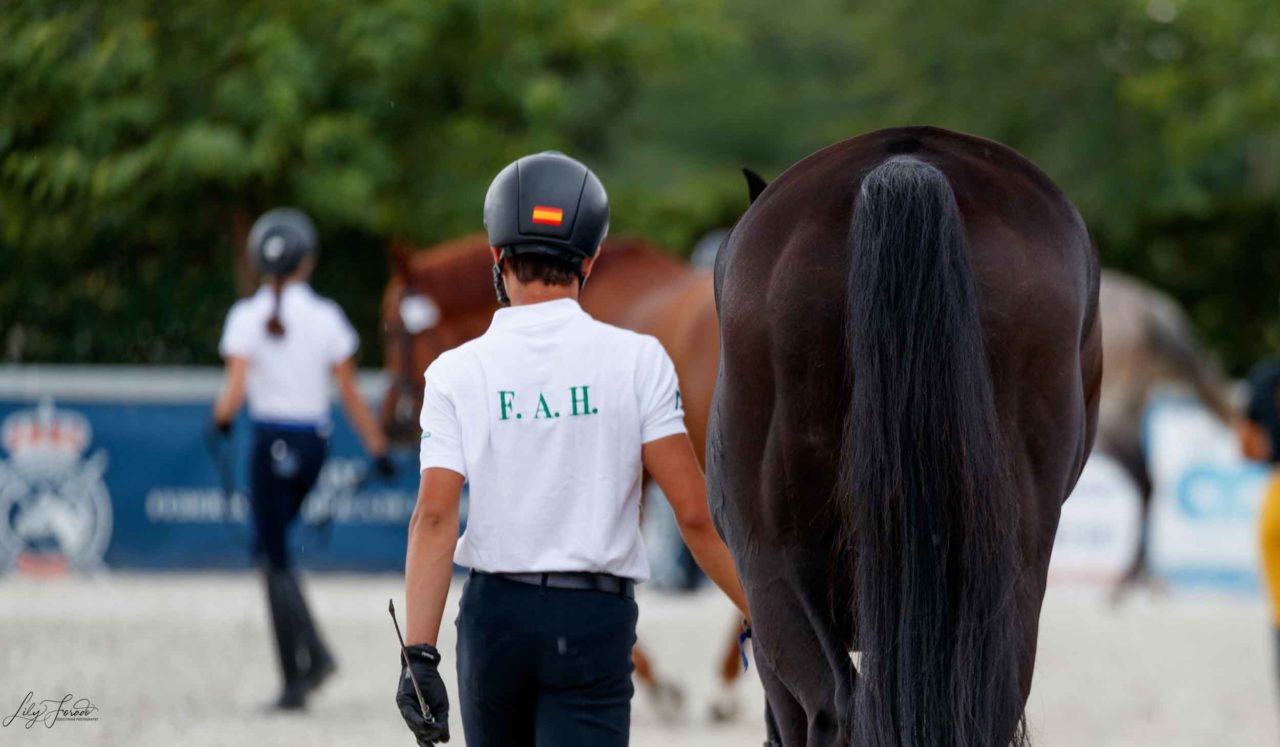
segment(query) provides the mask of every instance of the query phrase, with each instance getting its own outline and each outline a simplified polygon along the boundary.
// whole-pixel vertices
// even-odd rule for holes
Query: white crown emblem
[[[44,398],[35,408],[12,413],[0,423],[0,442],[10,459],[0,462],[0,574],[15,566],[35,570],[57,570],[68,567],[87,569],[101,564],[112,533],[111,499],[103,478],[107,464],[107,454],[102,449],[84,459],[93,434],[88,421],[82,414],[55,408],[52,399]]]
[[[24,471],[44,472],[64,469],[79,459],[88,446],[91,436],[91,429],[86,418],[78,413],[55,409],[51,400],[46,398],[34,409],[16,412],[5,419],[0,427],[0,442],[11,456],[14,465]]]

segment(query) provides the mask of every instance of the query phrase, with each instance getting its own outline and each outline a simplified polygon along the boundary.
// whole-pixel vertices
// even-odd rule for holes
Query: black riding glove
[[[231,421],[225,422],[220,422],[215,419],[211,419],[206,429],[207,434],[210,439],[221,440],[228,438],[231,434],[233,424]]]
[[[413,733],[421,747],[449,741],[448,717],[449,705],[446,689],[438,671],[441,658],[437,648],[428,644],[421,644],[407,647],[408,665],[402,667],[396,698],[396,702],[409,729]],[[414,685],[415,678],[430,714],[423,714]]]
[[[386,454],[376,457],[373,463],[373,467],[376,474],[381,477],[386,479],[393,478],[397,472],[397,466]]]

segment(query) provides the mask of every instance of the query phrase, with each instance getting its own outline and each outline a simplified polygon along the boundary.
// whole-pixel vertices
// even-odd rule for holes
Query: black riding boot
[[[283,710],[297,710],[305,707],[306,696],[321,685],[336,669],[335,661],[319,636],[296,577],[290,571],[281,569],[267,569],[265,573],[269,605],[284,679],[283,690],[274,707]]]
[[[283,678],[283,691],[273,707],[282,710],[296,710],[304,708],[307,690],[303,677],[303,671],[300,665],[300,655],[305,647],[294,595],[290,589],[296,585],[289,570],[265,569],[264,574],[269,606]]]
[[[307,694],[316,689],[336,670],[336,662],[320,637],[304,595],[296,577],[290,574],[287,583],[301,638],[301,647],[299,659],[299,671]]]

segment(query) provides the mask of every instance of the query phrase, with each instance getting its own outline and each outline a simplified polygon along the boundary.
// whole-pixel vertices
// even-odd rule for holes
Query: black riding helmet
[[[263,274],[278,277],[286,276],[294,272],[305,257],[316,253],[317,233],[314,225],[306,214],[294,208],[275,208],[265,213],[255,221],[250,233],[248,244],[250,256],[256,268]]]
[[[488,232],[490,246],[501,249],[504,257],[525,254],[539,254],[564,260],[580,271],[583,260],[594,257],[607,232],[609,220],[608,197],[600,181],[585,165],[559,152],[548,151],[521,158],[505,167],[491,183],[484,203],[484,222]]]

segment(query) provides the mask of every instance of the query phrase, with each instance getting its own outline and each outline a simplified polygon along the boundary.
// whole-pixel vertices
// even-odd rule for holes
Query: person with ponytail
[[[219,350],[226,363],[226,381],[214,405],[213,426],[226,437],[245,399],[253,425],[250,493],[255,533],[253,554],[264,580],[284,683],[274,707],[283,710],[304,709],[308,697],[337,667],[309,611],[288,552],[288,530],[317,479],[327,454],[331,384],[336,381],[343,407],[380,475],[391,476],[395,470],[387,455],[387,441],[356,388],[355,354],[360,340],[339,305],[315,293],[306,281],[314,266],[318,234],[307,215],[292,208],[277,208],[262,215],[253,226],[248,240],[250,257],[265,281],[257,293],[236,303],[228,314]]]

